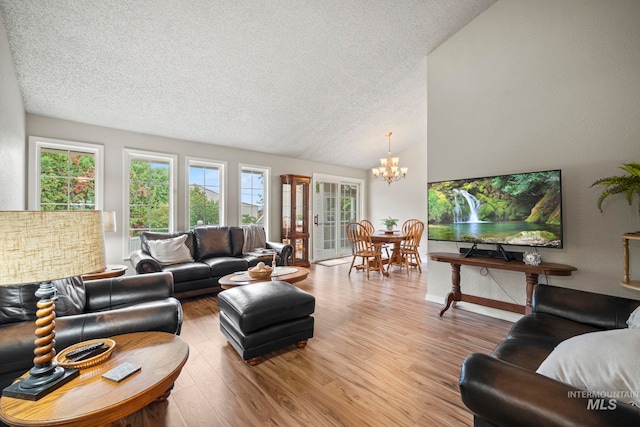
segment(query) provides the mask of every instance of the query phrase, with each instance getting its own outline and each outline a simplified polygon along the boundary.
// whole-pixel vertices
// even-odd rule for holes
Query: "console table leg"
[[[534,286],[538,284],[538,277],[539,275],[535,273],[531,273],[527,272],[526,275],[526,297],[525,314],[530,314],[532,311],[532,298]]]
[[[439,316],[442,317],[444,313],[450,308],[451,304],[461,300],[460,275],[460,265],[451,263],[452,281],[452,288],[451,292],[447,296],[445,305],[441,311],[440,310]]]

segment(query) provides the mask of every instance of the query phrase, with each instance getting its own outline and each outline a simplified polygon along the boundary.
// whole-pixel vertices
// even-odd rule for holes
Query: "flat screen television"
[[[475,244],[497,244],[500,251],[502,245],[510,245],[553,248],[563,248],[563,239],[561,177],[561,170],[549,170],[478,178],[461,179],[428,183],[428,239],[438,241],[468,242]]]

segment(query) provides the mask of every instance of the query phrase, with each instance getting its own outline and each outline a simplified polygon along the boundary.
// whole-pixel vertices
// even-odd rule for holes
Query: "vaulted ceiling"
[[[284,155],[290,157],[362,168],[374,167],[387,148],[386,131],[393,130],[392,149],[395,153],[426,139],[426,55],[491,5],[496,0],[191,0],[187,1],[165,0],[0,0],[0,10],[4,19],[26,111],[30,113],[125,130]]]

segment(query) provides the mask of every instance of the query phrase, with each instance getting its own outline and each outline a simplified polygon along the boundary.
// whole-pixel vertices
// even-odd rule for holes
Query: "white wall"
[[[289,173],[309,176],[316,173],[362,179],[366,179],[366,171],[255,152],[130,132],[34,115],[27,113],[26,120],[27,135],[104,145],[105,167],[105,189],[104,210],[117,212],[118,232],[106,234],[107,263],[116,264],[122,263],[123,259],[122,241],[124,237],[123,216],[124,202],[123,197],[124,180],[123,149],[128,148],[174,154],[178,154],[178,211],[177,228],[182,230],[187,228],[186,199],[187,180],[185,170],[185,156],[227,161],[227,184],[226,223],[230,225],[238,225],[239,195],[239,163],[271,167],[269,238],[275,241],[280,239],[281,186],[280,175]]]
[[[500,0],[428,56],[428,179],[432,181],[558,168],[562,169],[565,249],[559,250],[541,250],[543,260],[573,265],[579,270],[570,278],[549,277],[550,284],[639,299],[639,294],[621,287],[622,255],[621,234],[640,229],[637,197],[631,209],[620,195],[605,201],[605,211],[601,215],[595,203],[603,188],[590,188],[591,183],[602,177],[621,174],[619,164],[640,160],[640,1],[561,0]],[[481,275],[479,269],[462,267],[462,292],[511,302],[524,303],[524,274],[492,270],[490,275]],[[446,264],[430,262],[428,266],[428,297],[444,297],[450,289],[450,267]],[[640,245],[632,243],[632,278],[640,278]],[[458,251],[455,243],[429,242],[429,251]]]
[[[2,167],[0,167],[0,210],[25,210],[25,181],[26,154],[25,131],[25,113],[11,54],[3,19],[0,15],[0,159],[2,159]]]

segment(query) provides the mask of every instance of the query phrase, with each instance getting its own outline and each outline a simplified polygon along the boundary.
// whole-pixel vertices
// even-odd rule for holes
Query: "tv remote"
[[[102,346],[102,347],[92,350],[83,354],[78,357],[73,359],[73,362],[77,362],[89,359],[105,352],[110,349],[109,348],[108,346]]]
[[[100,341],[93,344],[90,344],[79,348],[68,353],[66,356],[67,359],[72,360],[77,358],[83,355],[88,352],[90,352],[103,346],[104,345],[104,341]]]

